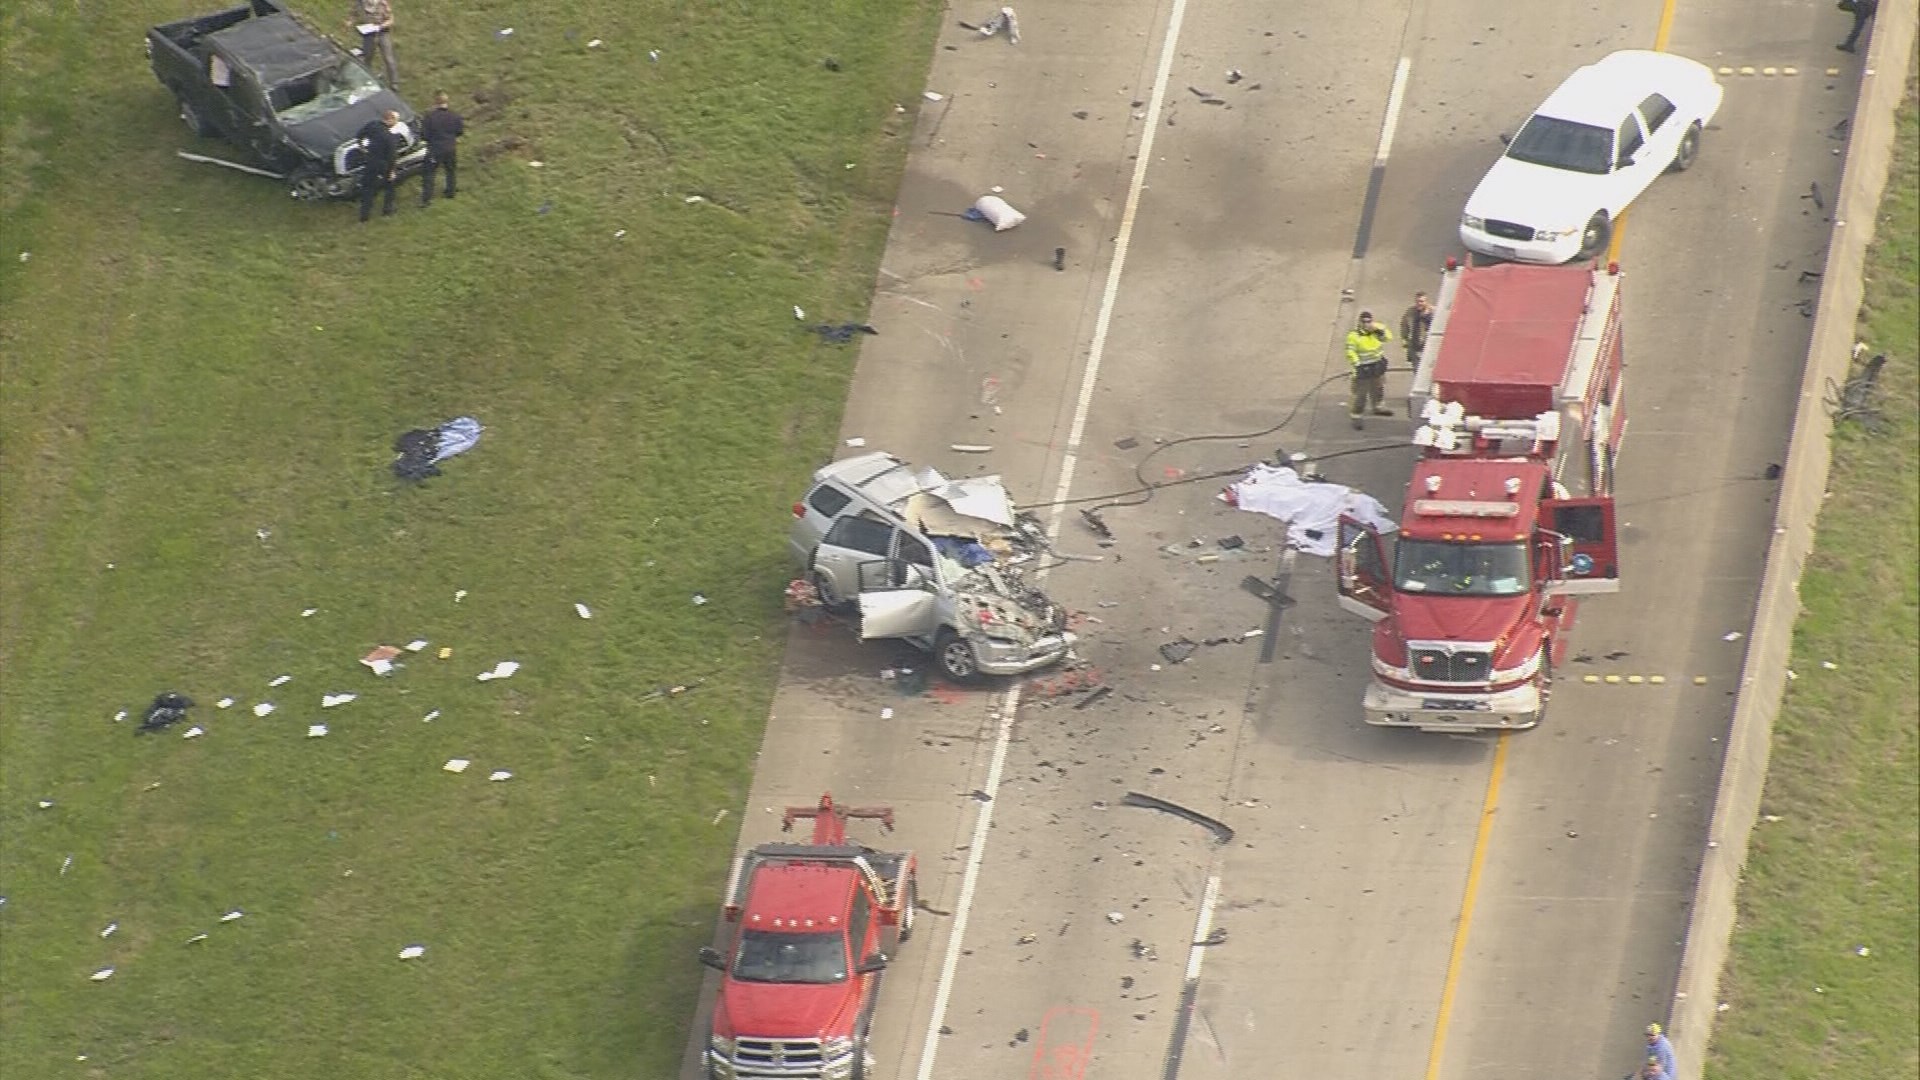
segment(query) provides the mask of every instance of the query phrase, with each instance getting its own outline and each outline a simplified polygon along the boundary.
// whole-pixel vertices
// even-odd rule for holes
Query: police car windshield
[[[743,934],[733,968],[733,977],[746,982],[827,984],[843,982],[848,978],[847,955],[843,936],[836,933],[784,933],[748,930]]]
[[[1610,173],[1612,133],[1602,128],[1535,114],[1529,119],[1509,145],[1505,156],[1533,164],[1597,175]]]
[[[1395,583],[1398,590],[1413,593],[1492,597],[1521,595],[1527,590],[1529,578],[1526,546],[1521,543],[1456,543],[1403,539],[1398,542],[1395,558]]]

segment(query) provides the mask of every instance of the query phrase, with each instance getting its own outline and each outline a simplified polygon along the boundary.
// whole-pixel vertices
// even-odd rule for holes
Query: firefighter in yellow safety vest
[[[1353,428],[1358,430],[1364,427],[1363,417],[1370,410],[1374,416],[1390,417],[1394,412],[1383,407],[1384,379],[1388,365],[1384,350],[1386,344],[1394,339],[1386,325],[1375,322],[1371,311],[1361,311],[1356,327],[1347,334],[1345,342],[1346,355],[1352,374],[1349,414]]]

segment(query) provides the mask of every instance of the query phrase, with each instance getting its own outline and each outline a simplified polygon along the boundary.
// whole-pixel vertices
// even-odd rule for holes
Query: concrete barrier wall
[[[1841,384],[1847,376],[1863,289],[1863,266],[1891,163],[1897,109],[1903,99],[1919,13],[1909,0],[1882,3],[1872,27],[1863,80],[1855,108],[1835,216],[1769,549],[1704,855],[1697,883],[1671,1013],[1670,1033],[1678,1061],[1678,1080],[1700,1080],[1717,1010],[1719,985],[1736,919],[1736,894],[1763,792],[1774,720],[1781,706],[1798,607],[1798,587],[1829,475],[1831,422],[1823,404],[1828,379]]]

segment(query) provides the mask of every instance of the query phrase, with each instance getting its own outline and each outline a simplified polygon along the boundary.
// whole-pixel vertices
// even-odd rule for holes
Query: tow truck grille
[[[801,1080],[821,1076],[826,1057],[819,1039],[794,1039],[786,1040],[741,1038],[736,1041],[733,1058],[735,1073],[742,1080],[749,1078],[780,1078],[784,1080]]]
[[[1485,230],[1491,235],[1502,238],[1521,241],[1531,241],[1535,239],[1535,230],[1531,227],[1506,221],[1489,219],[1485,221]]]
[[[1491,669],[1489,650],[1473,649],[1449,651],[1442,649],[1413,647],[1411,651],[1411,675],[1420,682],[1485,684],[1489,681]]]

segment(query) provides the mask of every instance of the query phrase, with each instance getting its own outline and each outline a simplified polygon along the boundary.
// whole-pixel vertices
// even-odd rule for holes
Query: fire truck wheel
[[[1591,218],[1585,227],[1578,259],[1588,259],[1596,257],[1605,252],[1610,241],[1612,229],[1610,219],[1605,211],[1599,211]]]
[[[1683,135],[1674,158],[1669,168],[1670,172],[1683,172],[1692,165],[1698,154],[1702,129],[1700,123],[1695,121]]]
[[[950,628],[942,627],[936,632],[934,654],[942,672],[954,682],[964,683],[974,681],[979,675],[978,664],[971,644]]]
[[[846,615],[857,611],[857,602],[850,602],[841,598],[833,590],[830,578],[821,571],[815,570],[812,575],[812,580],[820,600],[821,606],[831,614]]]
[[[917,904],[917,879],[909,876],[901,900],[901,915],[898,928],[897,942],[904,943],[910,939],[913,933]]]

